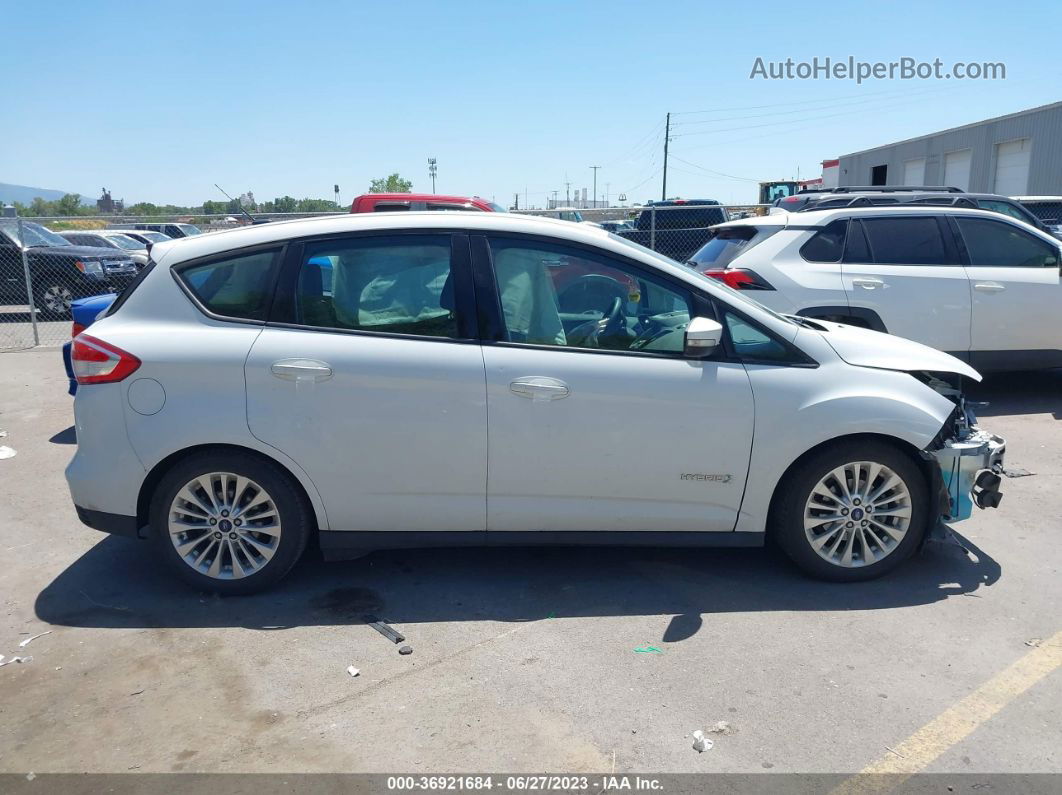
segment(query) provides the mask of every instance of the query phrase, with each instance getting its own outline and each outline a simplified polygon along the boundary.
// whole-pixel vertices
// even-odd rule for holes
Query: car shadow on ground
[[[1062,419],[1062,369],[990,374],[981,383],[967,385],[967,396],[972,401],[985,401],[989,405],[974,409],[978,418],[1004,415],[1037,414],[1050,414],[1056,419]]]
[[[72,425],[59,432],[50,437],[49,442],[55,444],[68,445],[77,444],[76,427]]]
[[[310,553],[276,589],[255,596],[223,598],[193,591],[161,571],[147,543],[108,536],[72,564],[37,596],[35,615],[49,624],[104,628],[169,628],[236,627],[259,629],[358,624],[370,613],[397,624],[483,620],[516,622],[565,617],[673,615],[663,641],[672,642],[696,635],[704,614],[769,611],[873,610],[926,604],[974,592],[998,581],[1001,571],[996,561],[955,533],[961,544],[930,541],[922,552],[889,576],[868,583],[832,584],[802,577],[775,549],[561,548],[477,548],[379,551],[353,561],[327,563]]]

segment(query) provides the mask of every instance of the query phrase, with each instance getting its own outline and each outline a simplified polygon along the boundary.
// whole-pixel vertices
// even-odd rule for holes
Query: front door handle
[[[318,360],[303,358],[292,358],[276,361],[271,366],[271,371],[274,376],[286,380],[298,381],[303,380],[311,380],[315,382],[323,381],[332,377],[333,373],[332,368],[326,363]]]
[[[988,281],[986,282],[975,282],[974,289],[981,292],[990,293],[1000,292],[1006,289],[1004,285],[993,281]]]
[[[854,287],[859,287],[864,289],[871,290],[886,286],[886,283],[882,279],[871,277],[855,277],[852,282]]]
[[[538,401],[548,401],[561,399],[567,397],[570,393],[570,389],[566,383],[558,379],[546,377],[522,377],[510,382],[510,391],[516,395]]]

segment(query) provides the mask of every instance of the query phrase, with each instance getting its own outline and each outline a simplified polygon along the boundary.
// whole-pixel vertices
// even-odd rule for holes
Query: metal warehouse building
[[[838,185],[947,185],[974,192],[990,192],[1009,196],[1024,195],[1062,195],[1062,101],[843,156],[839,160]]]

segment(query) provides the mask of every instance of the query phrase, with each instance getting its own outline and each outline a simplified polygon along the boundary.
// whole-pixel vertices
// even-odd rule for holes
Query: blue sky
[[[483,195],[508,204],[517,190],[539,207],[553,190],[592,188],[591,165],[599,165],[598,192],[640,201],[659,197],[664,114],[675,112],[668,194],[736,202],[754,200],[757,180],[817,176],[821,159],[1062,99],[1057,51],[1060,16],[1056,2],[874,3],[569,2],[267,2],[258,2],[172,3],[61,2],[8,4],[4,63],[6,110],[0,132],[0,181],[89,193],[105,186],[128,201],[189,204],[220,198],[213,182],[234,194],[251,189],[260,201],[284,194],[330,198],[338,181],[344,202],[367,189],[370,179],[396,171],[414,181],[414,190],[430,190],[426,157],[438,158],[438,192]],[[755,61],[813,58],[932,61],[1004,61],[1007,80],[768,81],[748,78]]]

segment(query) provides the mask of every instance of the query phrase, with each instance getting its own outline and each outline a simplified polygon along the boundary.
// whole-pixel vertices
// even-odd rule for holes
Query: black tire
[[[191,456],[178,462],[163,476],[152,497],[150,508],[151,541],[164,564],[177,576],[196,589],[227,595],[251,594],[270,588],[287,574],[303,554],[315,525],[312,510],[298,485],[288,473],[271,461],[253,454],[234,451],[209,451]],[[260,486],[270,497],[278,516],[281,529],[273,556],[257,570],[238,579],[220,579],[197,570],[179,554],[169,531],[169,518],[171,506],[180,491],[193,480],[209,473],[229,473],[247,478]],[[216,553],[228,564],[230,572],[235,569],[231,544],[228,551]],[[236,556],[246,564],[250,557],[242,552]],[[248,524],[241,532],[248,532],[251,520],[248,513]],[[226,541],[223,537],[217,544],[219,550]],[[234,531],[231,525],[217,530]],[[261,541],[271,541],[267,536],[259,535]],[[247,544],[245,549],[254,549],[253,545]]]
[[[896,568],[912,555],[918,547],[926,530],[928,518],[928,487],[922,470],[909,454],[886,442],[869,439],[840,441],[817,451],[791,470],[780,485],[773,505],[769,522],[769,534],[800,569],[813,577],[838,582],[853,582],[874,579]],[[833,470],[855,462],[872,462],[886,466],[902,480],[910,497],[911,516],[906,532],[898,543],[879,560],[869,564],[847,567],[829,561],[813,548],[804,527],[805,509],[815,487]],[[878,554],[883,550],[871,548]],[[860,542],[853,542],[858,550]]]

